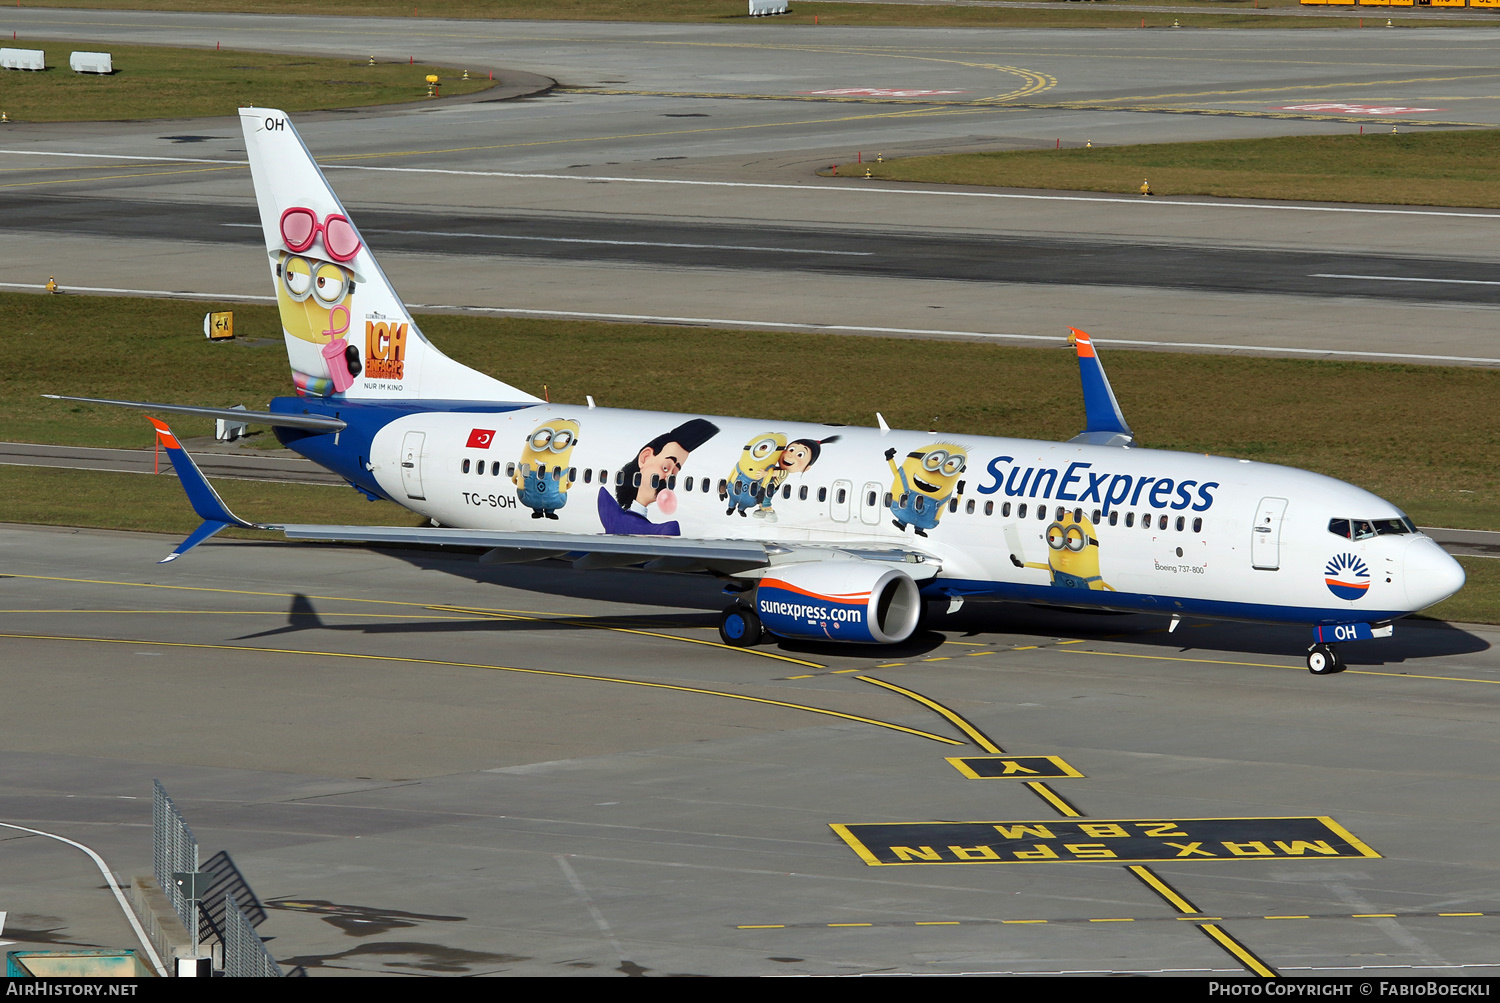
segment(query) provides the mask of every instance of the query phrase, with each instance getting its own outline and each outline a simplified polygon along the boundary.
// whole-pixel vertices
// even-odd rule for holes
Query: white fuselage
[[[991,595],[1052,603],[1309,623],[1371,622],[1422,608],[1454,591],[1456,563],[1422,534],[1334,535],[1330,521],[1400,521],[1397,508],[1367,491],[1319,474],[1251,461],[1159,450],[715,417],[697,420],[716,430],[690,449],[669,444],[651,451],[648,444],[695,416],[546,404],[495,412],[434,412],[398,418],[375,434],[369,468],[387,495],[446,527],[580,534],[652,532],[691,538],[906,546],[930,555],[942,564],[933,586],[951,595]],[[774,444],[820,442],[815,458],[801,469],[759,483],[775,490],[736,505],[732,485],[757,478],[747,449],[769,437]],[[514,481],[536,431],[561,423],[576,429],[576,439],[543,474],[554,479],[545,503]],[[946,483],[925,479],[913,454],[932,455],[935,445],[947,457],[966,456],[967,468]],[[649,471],[637,491],[630,464],[673,453],[655,492]]]

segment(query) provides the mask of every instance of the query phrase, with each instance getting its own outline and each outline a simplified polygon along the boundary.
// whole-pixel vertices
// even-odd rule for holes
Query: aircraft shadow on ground
[[[717,579],[706,575],[677,574],[629,569],[580,571],[559,560],[513,565],[479,564],[476,554],[409,548],[382,548],[378,551],[419,568],[542,596],[698,610],[704,613],[645,614],[513,620],[495,619],[376,625],[331,625],[309,622],[316,614],[309,605],[300,611],[294,601],[287,626],[246,638],[312,629],[383,633],[448,633],[477,630],[517,632],[541,630],[619,628],[650,630],[690,629],[717,626],[717,613],[734,600]],[[976,636],[1004,634],[1040,639],[1058,637],[1121,641],[1178,657],[1200,654],[1282,657],[1300,661],[1313,641],[1307,627],[1185,619],[1176,632],[1167,632],[1168,617],[1156,614],[1105,613],[1048,608],[1018,603],[970,600],[956,614],[943,613],[941,603],[933,605],[927,629],[901,644],[884,646],[778,640],[776,648],[790,654],[887,660],[928,653],[945,641],[942,632]],[[1393,638],[1343,643],[1339,649],[1348,665],[1381,665],[1489,650],[1489,641],[1441,620],[1398,620]],[[524,613],[547,614],[544,598]]]

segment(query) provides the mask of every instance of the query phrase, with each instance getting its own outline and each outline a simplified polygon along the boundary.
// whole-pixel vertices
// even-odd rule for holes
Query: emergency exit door
[[[1280,565],[1280,553],[1282,524],[1288,502],[1285,498],[1267,497],[1261,500],[1258,506],[1252,533],[1251,550],[1253,568],[1261,570],[1278,570]]]
[[[408,498],[418,500],[425,500],[421,469],[422,456],[425,439],[425,433],[418,431],[409,431],[405,435],[401,452],[401,472],[402,482]]]

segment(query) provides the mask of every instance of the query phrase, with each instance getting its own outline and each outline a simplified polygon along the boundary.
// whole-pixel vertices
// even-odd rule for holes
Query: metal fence
[[[232,895],[226,893],[223,900],[223,972],[226,977],[284,977],[283,971],[264,945],[251,922],[242,911]]]
[[[153,871],[156,882],[166,895],[185,927],[191,930],[190,901],[182,895],[173,877],[175,872],[198,872],[198,841],[159,781],[154,779],[153,802]]]

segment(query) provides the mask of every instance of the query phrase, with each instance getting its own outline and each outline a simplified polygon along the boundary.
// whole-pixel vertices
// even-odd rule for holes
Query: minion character
[[[727,516],[738,512],[743,518],[752,506],[761,505],[756,517],[764,517],[764,509],[769,507],[767,492],[774,492],[779,481],[775,479],[776,468],[789,441],[783,433],[766,433],[752,439],[743,447],[741,457],[727,479]]]
[[[274,264],[278,306],[297,390],[300,395],[324,396],[347,391],[363,368],[358,347],[347,337],[351,327],[351,302],[357,284],[362,280],[353,265],[362,248],[361,239],[345,216],[300,206],[285,209],[280,218],[281,247],[269,250]]]
[[[556,511],[566,505],[568,491],[574,483],[572,478],[571,453],[578,440],[579,422],[572,420],[555,419],[543,422],[530,434],[511,479],[518,489],[517,497],[521,503],[532,509],[532,519],[557,519]]]
[[[935,443],[924,448],[910,452],[899,466],[895,463],[896,449],[889,449],[884,453],[893,474],[890,508],[895,526],[904,532],[909,523],[918,536],[927,536],[926,530],[937,527],[944,506],[957,495],[962,496],[964,483],[960,478],[966,468],[968,456],[964,447],[950,443]]]
[[[779,521],[773,505],[777,490],[791,475],[805,472],[818,460],[822,445],[839,441],[840,436],[836,435],[819,440],[809,439],[794,440],[788,443],[762,482],[763,492],[759,506],[753,514],[770,522]]]
[[[1062,519],[1049,524],[1045,537],[1049,550],[1049,563],[1022,562],[1013,552],[1010,559],[1017,568],[1030,568],[1049,571],[1051,585],[1065,588],[1116,591],[1103,580],[1100,571],[1098,548],[1094,525],[1077,510],[1064,511]]]

